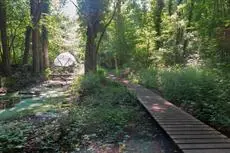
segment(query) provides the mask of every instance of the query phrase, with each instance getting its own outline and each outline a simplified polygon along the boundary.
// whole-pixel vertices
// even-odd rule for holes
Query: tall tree
[[[24,41],[25,45],[24,43],[25,50],[24,48],[23,63],[22,61],[23,65],[28,64],[29,53],[30,47],[31,38],[32,28],[31,26],[27,26],[25,34],[25,43]]]
[[[155,14],[154,19],[155,29],[157,38],[156,41],[156,49],[159,49],[161,46],[160,35],[161,37],[161,32],[162,26],[161,28],[162,18],[162,14],[163,10],[165,3],[164,5],[164,0],[156,0]]]
[[[189,5],[188,16],[187,18],[188,22],[186,29],[186,33],[189,33],[191,26],[194,8],[194,2],[195,1],[191,0],[188,5]],[[185,39],[183,45],[183,60],[184,58],[183,64],[186,64],[186,59],[188,55],[187,52],[187,47],[189,43],[189,40],[187,39]]]
[[[99,46],[105,33],[108,26],[109,26],[113,19],[115,15],[116,9],[116,4],[114,4],[114,10],[112,15],[107,22],[103,24],[102,21],[106,11],[108,7],[109,1],[101,0],[79,0],[78,2],[77,0],[78,6],[75,3],[75,6],[79,9],[80,15],[84,21],[86,25],[86,40],[85,61],[85,73],[91,72],[95,72],[97,69],[97,55],[99,48]],[[101,35],[98,37],[98,35],[101,31]],[[99,39],[97,42],[97,37]]]
[[[125,30],[124,28],[123,17],[121,7],[122,9],[122,2],[123,1],[119,0],[117,2],[117,10],[115,22],[116,32],[116,47],[115,45],[116,51],[115,59],[116,63],[115,61],[116,68],[119,68],[117,67],[119,64],[123,64],[124,61],[127,56],[126,57],[127,53],[127,52],[123,51],[127,49],[126,44],[126,43],[124,31]],[[119,59],[116,59],[117,58]]]
[[[86,25],[86,41],[85,60],[85,73],[92,72],[90,71],[95,72],[97,68],[97,60],[96,41],[97,35],[100,30],[101,23],[100,25],[102,15],[104,10],[103,11],[104,7],[103,0],[82,0],[77,2],[80,8],[79,9],[80,15],[85,23]],[[78,8],[77,4],[76,7]]]
[[[42,61],[43,65],[42,63],[41,66],[42,71],[49,67],[49,63],[48,50],[48,31],[45,24],[43,24],[42,27],[42,59],[43,63]],[[43,15],[42,15],[44,20],[46,20],[47,15],[49,12],[49,4],[50,6],[49,2],[50,4],[49,0],[43,0],[42,9],[42,11]]]
[[[11,71],[10,60],[10,53],[8,44],[7,29],[7,14],[6,9],[7,11],[6,6],[7,8],[6,4],[6,0],[1,0],[0,3],[0,32],[1,36],[2,52],[2,56],[1,54],[2,58],[4,74],[6,75],[10,75]]]
[[[32,50],[33,54],[32,59],[33,57],[33,72],[36,73],[40,73],[41,71],[41,67],[40,62],[41,56],[39,46],[39,39],[40,33],[39,28],[39,24],[38,24],[41,17],[41,7],[42,3],[41,0],[30,0],[31,12],[32,22],[33,26],[32,35]]]

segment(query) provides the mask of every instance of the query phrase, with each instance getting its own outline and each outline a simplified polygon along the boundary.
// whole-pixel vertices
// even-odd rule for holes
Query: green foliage
[[[81,81],[84,92],[83,91],[84,96],[81,102],[81,105],[71,112],[71,118],[75,118],[75,122],[81,122],[85,124],[80,129],[85,129],[84,133],[87,134],[94,133],[102,137],[106,137],[117,132],[121,129],[124,128],[128,121],[133,119],[135,115],[136,99],[128,92],[126,88],[121,86],[116,83],[112,82],[97,74],[89,74]],[[73,123],[76,125],[82,125],[79,123]]]
[[[203,96],[208,96],[206,97],[214,98],[209,96],[213,95],[217,82],[215,82],[215,75],[207,72],[207,71],[199,69],[193,68],[188,68],[182,69],[178,68],[180,69],[173,69],[164,71],[160,74],[161,82],[161,88],[164,92],[166,97],[172,100],[176,103],[179,103],[185,101],[192,101],[196,100],[197,102],[205,100]],[[176,97],[175,99],[173,98]]]
[[[12,122],[7,124],[1,123],[0,126],[0,151],[7,152],[16,152],[20,150],[26,142],[28,137],[30,133],[29,133],[32,129],[33,127],[31,123],[24,122],[26,123],[20,122]]]
[[[157,88],[158,86],[158,70],[154,68],[150,68],[148,69],[143,69],[139,71],[138,72],[140,80],[140,83],[149,88]]]
[[[165,98],[179,106],[180,106],[200,119],[206,122],[224,127],[230,125],[229,98],[229,80],[221,76],[214,72],[207,69],[189,67],[187,68],[180,68],[162,69],[157,71],[153,68],[147,71],[140,71],[137,75],[140,83],[149,88],[159,89]]]
[[[99,73],[95,74],[91,73],[86,76],[84,76],[77,78],[76,79],[73,84],[72,87],[72,92],[75,92],[75,94],[82,93],[89,93],[89,94],[93,92],[96,92],[94,91],[101,87],[101,83],[105,81],[105,78],[103,73]]]
[[[47,68],[44,73],[44,75],[46,79],[50,79],[50,75],[52,74],[52,70],[49,68]]]
[[[23,54],[22,50],[24,47],[22,46],[24,42],[24,34],[27,26],[30,25],[29,7],[28,2],[29,1],[23,0],[14,1],[12,0],[7,0],[7,26],[8,40],[9,46],[8,46],[11,53],[12,61],[13,64],[17,64],[21,62],[20,60]],[[0,51],[1,53],[1,49]]]

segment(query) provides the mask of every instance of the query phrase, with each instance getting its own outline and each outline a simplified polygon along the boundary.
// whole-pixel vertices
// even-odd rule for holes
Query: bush
[[[160,86],[166,98],[178,104],[183,103],[198,101],[203,102],[205,101],[205,98],[210,98],[214,100],[216,100],[214,95],[213,92],[216,92],[217,84],[216,80],[215,82],[216,75],[203,70],[192,68],[186,68],[184,69],[178,69],[168,70],[161,72],[160,77]]]
[[[230,96],[230,84],[229,79],[224,78],[213,71],[208,70],[203,68],[188,67],[186,68],[182,68],[162,69],[160,72],[155,69],[142,70],[137,74],[140,83],[149,88],[158,88],[163,94],[165,98],[188,111],[193,114],[200,119],[204,121],[218,125],[225,126],[230,126],[230,106],[229,102]]]
[[[169,100],[180,106],[186,107],[190,107],[190,111],[203,120],[210,121],[217,115],[222,108],[222,102],[219,100],[217,95],[219,94],[218,83],[216,79],[217,75],[206,70],[199,69],[193,68],[186,68],[182,69],[176,69],[164,71],[160,74],[160,79],[161,77],[160,84],[161,89],[165,97]]]
[[[103,71],[99,71],[99,72],[95,74],[91,73],[88,74],[84,76],[78,77],[74,80],[71,90],[74,94],[78,94],[78,95],[82,93],[90,93],[88,94],[95,92],[95,90],[100,89],[100,88],[102,85],[103,84],[107,81],[105,78],[105,73]]]
[[[94,74],[90,73],[79,79],[77,79],[75,83],[72,88],[73,88],[78,92],[81,97],[79,105],[75,108],[70,111],[70,116],[66,119],[62,119],[66,122],[63,125],[65,133],[64,132],[65,137],[63,138],[64,142],[68,144],[67,146],[70,146],[74,144],[79,144],[79,146],[83,146],[87,145],[86,136],[88,140],[89,139],[102,140],[112,142],[118,142],[122,138],[116,138],[120,133],[124,133],[123,129],[125,128],[130,121],[137,119],[136,115],[138,115],[137,111],[138,107],[136,98],[123,86],[110,80],[106,79],[105,74],[102,70],[100,73]],[[77,131],[75,132],[68,132],[68,131]],[[70,129],[67,131],[66,129]]]
[[[143,69],[138,72],[139,73],[140,83],[147,87],[148,88],[157,88],[158,86],[158,70],[154,68],[148,68],[150,69],[145,70],[147,69]]]

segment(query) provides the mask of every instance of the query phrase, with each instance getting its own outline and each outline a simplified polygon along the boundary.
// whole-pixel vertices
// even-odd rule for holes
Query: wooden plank
[[[225,138],[220,138],[222,139],[217,138],[215,139],[174,139],[174,142],[177,144],[196,144],[198,143],[203,144],[218,143],[230,143],[230,140]]]
[[[220,138],[218,139],[224,138],[228,138],[226,136],[220,135],[171,135],[169,136],[173,139],[217,139]]]
[[[213,130],[214,131],[168,131],[167,129],[167,133],[170,135],[210,135],[208,134],[213,135],[221,135],[221,133]]]
[[[171,117],[167,117],[162,115],[163,116],[159,116],[161,117],[155,115],[155,113],[150,113],[154,118],[155,120],[162,121],[167,120],[165,121],[172,119]],[[179,120],[194,120],[192,118],[184,117],[176,117],[178,121]],[[176,121],[175,120],[175,122],[176,122]]]
[[[180,120],[192,120],[190,119],[194,120],[194,118],[192,117],[181,114],[177,115],[175,114],[167,115],[161,114],[158,112],[159,113],[152,112],[150,111],[152,115],[153,113],[154,117],[160,120],[169,120],[173,119]]]
[[[230,149],[200,149],[186,150],[184,148],[183,152],[186,153],[230,153]]]
[[[178,123],[183,122],[197,122],[197,120],[185,119],[158,119],[156,118],[157,121],[172,122],[180,122]],[[200,122],[199,120],[198,122]]]
[[[215,130],[211,128],[199,127],[186,127],[182,128],[184,127],[180,128],[176,127],[175,128],[171,127],[164,127],[164,131],[165,130],[170,132],[171,130],[172,132],[175,131],[215,131]]]
[[[211,143],[209,144],[178,144],[179,148],[183,149],[181,150],[186,149],[215,149],[219,148],[224,149],[230,149],[230,143],[225,143],[219,144]]]
[[[187,125],[189,124],[185,125],[187,124],[181,125],[166,125],[160,124],[161,127],[166,128],[164,127],[169,128],[194,128],[192,127],[196,128],[194,127],[199,128],[210,128],[206,125],[202,125],[202,124],[194,126],[195,125]]]
[[[181,126],[186,125],[194,125],[192,126],[197,125],[203,125],[203,123],[197,122],[187,122],[189,123],[183,122],[178,122],[180,123],[176,122],[168,122],[160,121],[159,123],[162,125],[183,125]]]

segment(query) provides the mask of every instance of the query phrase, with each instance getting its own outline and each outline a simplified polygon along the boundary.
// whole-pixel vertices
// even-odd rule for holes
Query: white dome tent
[[[68,52],[63,52],[65,53],[62,53],[55,58],[54,62],[54,66],[61,67],[69,67],[73,66],[77,63],[75,58],[72,54]]]

